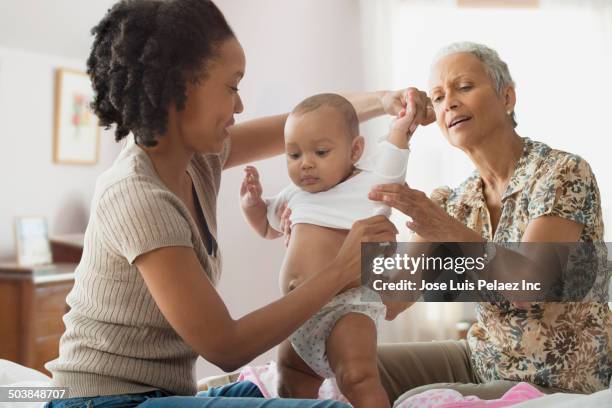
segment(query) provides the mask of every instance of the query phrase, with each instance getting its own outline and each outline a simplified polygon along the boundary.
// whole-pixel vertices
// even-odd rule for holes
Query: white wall
[[[234,29],[245,50],[247,58],[246,75],[239,88],[245,105],[245,112],[237,117],[237,122],[264,115],[286,112],[302,99],[315,92],[363,90],[363,76],[361,55],[359,10],[357,2],[350,0],[319,0],[297,1],[273,0],[222,0],[217,3]],[[279,298],[278,274],[284,251],[281,240],[266,241],[259,238],[247,226],[240,212],[238,198],[239,185],[242,180],[242,168],[235,168],[224,173],[218,208],[220,243],[224,257],[224,271],[219,290],[233,316],[238,317]],[[261,173],[265,194],[274,194],[289,182],[284,158],[280,157],[255,164]],[[220,373],[218,369],[199,358],[197,367],[198,377]],[[274,354],[269,352],[256,359],[255,363],[267,362],[274,358]]]
[[[47,217],[51,234],[83,232],[88,219],[89,207],[97,175],[110,164],[118,150],[112,135],[102,131],[100,159],[97,165],[59,165],[52,162],[54,111],[55,68],[63,67],[84,70],[84,61],[41,54],[36,54],[0,47],[0,136],[2,143],[0,150],[0,261],[12,261],[15,257],[13,230],[13,218],[19,215],[42,215]]]
[[[55,55],[84,60],[89,52],[91,43],[90,30],[117,0],[95,0],[91,1],[69,0],[54,0],[50,1],[32,0],[0,0],[0,46],[6,46],[10,48],[27,50],[37,53]]]

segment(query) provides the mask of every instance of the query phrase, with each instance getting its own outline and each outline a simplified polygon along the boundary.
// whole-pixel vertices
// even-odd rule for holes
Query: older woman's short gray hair
[[[499,56],[495,50],[481,44],[470,42],[455,42],[441,49],[436,55],[434,59],[434,64],[443,58],[449,55],[459,53],[470,53],[479,59],[484,65],[495,86],[497,93],[501,95],[502,91],[509,86],[516,87],[512,78],[507,65]],[[517,125],[514,110],[510,115],[515,128]]]

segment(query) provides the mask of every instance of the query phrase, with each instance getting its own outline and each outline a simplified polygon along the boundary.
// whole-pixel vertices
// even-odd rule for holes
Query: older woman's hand
[[[401,90],[385,92],[381,98],[381,103],[386,114],[394,116],[399,116],[401,111],[405,111],[406,115],[411,115],[414,117],[413,124],[414,129],[418,125],[427,125],[435,121],[435,113],[431,101],[425,92],[419,90],[416,88],[413,87]]]
[[[409,216],[413,220],[406,223],[407,227],[428,242],[459,242],[482,241],[482,237],[461,223],[450,216],[424,193],[418,190],[412,189],[406,184],[386,184],[373,187],[368,196],[370,200],[383,202]]]

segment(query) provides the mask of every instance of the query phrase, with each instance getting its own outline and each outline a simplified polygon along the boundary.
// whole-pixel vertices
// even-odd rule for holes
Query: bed
[[[582,408],[608,408],[612,407],[612,388],[588,395],[570,394],[553,394],[515,405],[512,407],[521,408],[572,408],[578,406]],[[51,379],[42,373],[7,360],[0,359],[0,387],[42,387],[49,386]],[[237,377],[234,375],[225,375],[202,379],[198,383],[200,389],[204,389],[208,386],[212,385],[216,386],[226,384]],[[1,408],[42,408],[46,403],[36,402],[4,402],[0,401]]]

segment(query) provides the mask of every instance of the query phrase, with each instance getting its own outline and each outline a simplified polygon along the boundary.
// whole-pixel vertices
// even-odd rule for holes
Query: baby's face
[[[289,176],[295,185],[308,192],[314,193],[328,190],[348,177],[353,169],[353,165],[356,160],[352,155],[353,142],[341,115],[331,108],[327,107],[322,107],[316,110],[300,115],[290,115],[286,122],[285,129],[285,146]]]

